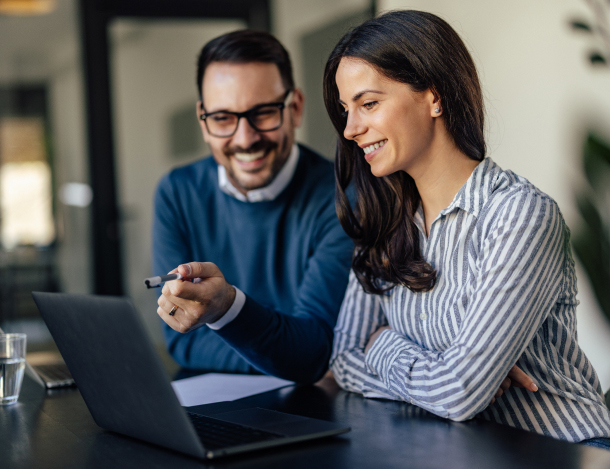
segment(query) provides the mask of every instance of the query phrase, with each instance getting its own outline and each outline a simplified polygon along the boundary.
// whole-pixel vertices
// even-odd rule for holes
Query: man
[[[202,48],[198,63],[197,84],[200,94],[197,111],[204,139],[210,146],[213,157],[173,170],[160,181],[155,198],[155,217],[153,229],[153,264],[155,276],[177,270],[185,279],[166,283],[158,302],[168,349],[182,367],[230,372],[261,372],[300,382],[314,382],[327,371],[335,322],[347,283],[353,245],[340,226],[334,210],[334,178],[332,164],[302,145],[296,145],[294,134],[302,119],[304,96],[294,85],[289,56],[279,42],[270,34],[245,30],[226,34],[211,41]]]

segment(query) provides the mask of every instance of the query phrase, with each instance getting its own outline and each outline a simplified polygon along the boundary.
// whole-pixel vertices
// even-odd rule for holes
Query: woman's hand
[[[365,348],[364,353],[366,354],[380,334],[385,330],[387,329],[391,329],[389,325],[388,326],[384,326],[380,327],[370,336],[367,344]]]
[[[522,371],[517,365],[512,367],[507,376],[502,382],[500,388],[492,399],[491,403],[495,402],[495,399],[500,397],[511,385],[517,387],[524,388],[534,392],[538,390],[537,386],[529,376]]]

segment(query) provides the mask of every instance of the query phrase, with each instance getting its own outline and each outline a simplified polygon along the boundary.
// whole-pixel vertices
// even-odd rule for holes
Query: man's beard
[[[244,153],[249,154],[264,151],[264,157],[274,150],[276,151],[276,156],[272,164],[269,174],[264,180],[257,182],[247,182],[236,176],[230,163],[226,169],[228,176],[240,186],[243,190],[248,191],[265,187],[273,181],[284,165],[289,156],[288,145],[288,136],[284,136],[280,149],[276,142],[265,140],[261,140],[255,143],[247,149],[240,147],[234,147],[226,148],[223,152],[225,156],[229,159],[237,153]],[[264,166],[247,172],[253,174],[266,169]]]

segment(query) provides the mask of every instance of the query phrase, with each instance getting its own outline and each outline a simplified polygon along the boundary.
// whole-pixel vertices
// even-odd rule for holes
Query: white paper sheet
[[[232,401],[294,384],[294,382],[285,380],[270,376],[209,373],[202,375],[171,382],[174,390],[182,406],[188,407],[219,402]]]

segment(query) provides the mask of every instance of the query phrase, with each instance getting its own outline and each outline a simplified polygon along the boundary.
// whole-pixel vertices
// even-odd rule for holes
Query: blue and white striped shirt
[[[396,286],[386,295],[365,294],[352,271],[336,328],[331,368],[337,381],[343,388],[366,396],[405,400],[437,415],[458,421],[478,417],[557,438],[571,441],[610,436],[610,414],[604,403],[597,375],[577,343],[576,320],[577,288],[568,230],[556,203],[525,179],[502,169],[488,158],[477,166],[448,208],[441,211],[425,237],[422,207],[414,217],[420,233],[420,245],[425,259],[437,270],[437,283],[430,292],[413,292],[404,286]],[[513,386],[490,406],[490,402],[514,363],[523,369],[538,385],[538,393]],[[371,334],[384,324],[392,327],[382,332],[365,356],[364,349]]]

